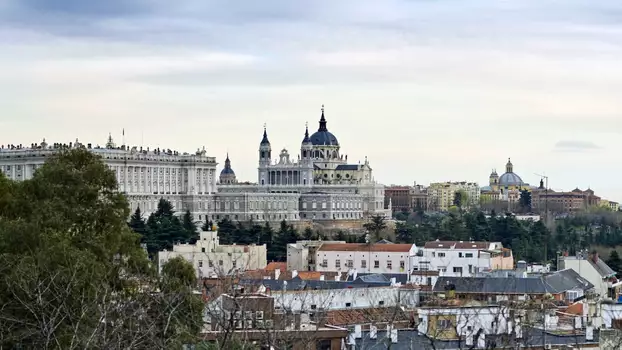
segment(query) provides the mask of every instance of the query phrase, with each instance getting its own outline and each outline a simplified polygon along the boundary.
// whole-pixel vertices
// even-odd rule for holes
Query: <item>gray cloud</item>
[[[563,140],[556,143],[553,150],[560,152],[579,152],[592,151],[597,150],[602,148],[591,141],[567,140]]]

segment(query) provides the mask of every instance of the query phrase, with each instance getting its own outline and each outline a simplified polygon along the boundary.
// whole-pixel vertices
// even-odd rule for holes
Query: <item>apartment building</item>
[[[370,244],[360,243],[348,243],[344,244],[323,244],[316,252],[317,271],[346,271],[354,269],[361,273],[378,273],[407,274],[411,269],[411,264],[410,257],[416,253],[417,249],[416,245],[412,244],[404,244],[382,243]]]
[[[412,282],[422,285],[433,285],[439,276],[472,277],[481,272],[493,270],[510,270],[514,268],[514,261],[511,249],[504,248],[500,242],[447,241],[446,241],[437,241],[428,242],[411,257],[412,275]]]
[[[460,191],[466,194],[466,198],[463,198],[462,207],[473,207],[479,205],[481,192],[478,184],[474,182],[462,182],[451,182],[431,183],[427,190],[427,194],[429,198],[429,206],[431,210],[447,211],[450,207],[454,205],[454,201],[456,192]]]
[[[172,251],[165,250],[158,253],[158,266],[160,271],[165,263],[171,259],[178,257],[182,257],[193,265],[199,278],[225,276],[244,271],[249,270],[263,269],[267,264],[267,252],[266,245],[219,245],[218,231],[199,231],[199,239],[195,244],[181,243],[175,244]]]

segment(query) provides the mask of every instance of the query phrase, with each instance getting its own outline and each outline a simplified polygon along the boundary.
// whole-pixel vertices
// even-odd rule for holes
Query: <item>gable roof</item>
[[[320,247],[317,251],[361,251],[384,252],[409,252],[412,248],[414,244],[377,244],[355,243],[346,243],[344,244],[325,244]]]
[[[574,270],[566,269],[552,274],[543,276],[522,278],[510,277],[475,277],[471,278],[451,277],[439,277],[433,289],[434,292],[444,292],[446,286],[451,285],[455,286],[455,292],[460,293],[504,294],[544,294],[548,293],[555,294],[563,293],[570,290],[581,289],[585,291],[594,288],[594,285],[579,276]]]

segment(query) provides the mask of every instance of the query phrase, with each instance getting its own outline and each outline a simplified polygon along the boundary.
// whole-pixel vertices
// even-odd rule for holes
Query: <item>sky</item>
[[[295,159],[308,121],[311,133],[317,129],[321,105],[325,105],[328,129],[338,137],[342,152],[353,163],[368,158],[377,182],[387,184],[424,184],[441,181],[475,181],[484,186],[493,167],[501,174],[509,156],[523,181],[537,185],[543,172],[554,190],[592,189],[605,198],[622,202],[622,163],[618,152],[622,129],[622,8],[620,0],[484,0],[324,0],[302,1],[280,0],[247,1],[183,0],[3,0],[0,9],[0,145],[75,141],[104,145],[109,132],[121,144],[124,128],[126,144],[161,147],[190,152],[202,147],[223,166],[227,151],[239,180],[257,181],[257,151],[265,123],[275,155],[285,147]]]

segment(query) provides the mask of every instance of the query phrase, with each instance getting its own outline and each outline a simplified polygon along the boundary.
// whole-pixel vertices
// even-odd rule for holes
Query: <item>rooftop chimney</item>
[[[370,329],[369,336],[370,339],[377,339],[377,327],[374,325],[370,325]]]

